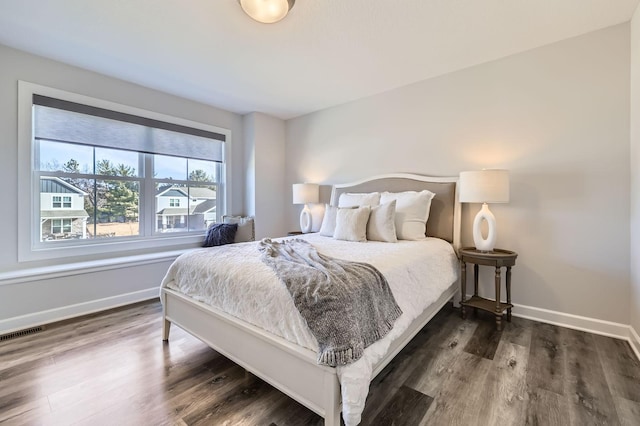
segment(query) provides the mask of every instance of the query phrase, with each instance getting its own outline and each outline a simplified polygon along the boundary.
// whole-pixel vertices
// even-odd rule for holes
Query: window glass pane
[[[89,216],[86,207],[86,193],[84,189],[88,186],[85,179],[78,179],[43,176],[40,180],[40,212],[39,216],[40,230],[40,241],[53,241],[85,238],[87,234],[87,223]]]
[[[81,173],[88,174],[93,173],[93,148],[89,146],[49,141],[47,140],[38,140],[39,152],[39,169],[45,171],[61,171],[71,173]]]
[[[208,182],[215,182],[216,180],[218,163],[211,161],[188,159],[188,173],[189,180],[193,181]]]
[[[95,147],[96,174],[112,176],[124,176],[137,177],[138,175],[139,154],[135,152],[101,148]]]
[[[158,155],[154,155],[154,178],[161,179],[187,180],[187,158]]]
[[[216,185],[190,185],[188,189],[189,191],[189,209],[190,213],[188,225],[191,231],[207,229],[208,226],[216,222]]]
[[[155,204],[156,206],[155,231],[161,233],[188,231],[189,207],[188,187],[184,185],[166,183],[156,183],[156,197]]]
[[[139,235],[139,183],[132,181],[120,181],[96,180],[97,204],[95,222],[95,237],[111,237],[134,236]]]

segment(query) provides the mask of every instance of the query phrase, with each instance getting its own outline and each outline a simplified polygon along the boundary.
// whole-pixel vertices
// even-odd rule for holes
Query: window
[[[127,250],[138,248],[167,246],[199,241],[208,224],[218,220],[218,212],[224,212],[226,192],[225,142],[229,132],[218,128],[117,105],[20,82],[20,100],[29,103],[32,132],[28,140],[29,163],[33,178],[30,208],[32,215],[29,228],[29,250],[20,250],[24,258],[33,259],[33,253],[39,253],[38,258],[52,258],[81,253]]]
[[[63,196],[65,197],[57,196],[52,196],[52,207],[55,208],[71,208],[72,204],[72,200],[70,196]]]
[[[70,233],[72,228],[72,223],[71,219],[54,219],[53,218],[51,227],[52,231],[53,234],[68,233]]]

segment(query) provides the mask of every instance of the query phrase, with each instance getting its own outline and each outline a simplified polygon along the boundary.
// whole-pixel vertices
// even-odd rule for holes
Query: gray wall
[[[634,15],[631,25],[631,149],[630,159],[631,175],[631,296],[630,300],[631,310],[631,324],[636,333],[640,334],[640,5]]]
[[[499,225],[498,245],[521,253],[514,274],[514,299],[516,303],[628,324],[640,332],[640,267],[637,261],[640,250],[640,115],[640,36],[638,11],[631,27],[620,25],[330,109],[285,122],[256,112],[245,117],[0,46],[0,132],[3,154],[0,158],[0,170],[5,196],[0,211],[4,223],[17,223],[17,206],[17,80],[23,80],[231,129],[233,181],[230,213],[257,215],[258,236],[279,235],[298,228],[299,206],[291,206],[291,184],[296,182],[341,183],[380,173],[411,172],[437,175],[457,175],[459,171],[499,166],[511,170],[512,191],[510,204],[492,206]],[[168,260],[133,267],[59,275],[44,279],[0,281],[0,331],[3,319],[75,305],[91,307],[94,300],[119,300],[118,296],[156,288],[169,264]],[[17,231],[8,227],[0,241],[0,273],[54,266],[52,262],[17,263]],[[470,225],[479,205],[463,207],[463,242],[471,244]]]
[[[285,197],[285,122],[280,119],[261,113],[254,112],[243,116],[245,145],[244,150],[245,160],[246,186],[245,201],[247,214],[255,216],[255,223],[256,239],[274,236],[286,236],[285,206],[291,205],[291,197]]]
[[[0,273],[31,270],[48,266],[63,266],[60,261],[17,263],[17,231],[14,225],[19,214],[29,214],[17,210],[17,198],[28,194],[17,194],[17,81],[23,80],[76,93],[230,129],[232,133],[230,144],[232,151],[232,193],[230,210],[234,212],[244,212],[244,183],[242,129],[242,117],[236,114],[173,96],[22,52],[0,45],[0,138],[0,179],[3,197],[0,206],[0,216],[4,225],[0,246]],[[73,312],[82,312],[85,303],[88,310],[97,307],[91,301],[103,300],[106,304],[124,302],[131,299],[121,299],[120,295],[132,293],[152,294],[167,270],[170,261],[166,260],[161,262],[95,272],[82,271],[78,274],[58,274],[52,278],[21,280],[0,280],[0,332],[5,319],[76,305]],[[69,262],[87,261],[98,261],[106,256],[97,256],[90,259],[69,259]],[[145,253],[137,252],[130,254],[140,255]],[[55,316],[55,312],[48,313]]]
[[[437,175],[456,175],[461,171],[503,167],[511,171],[511,203],[491,206],[498,222],[498,246],[514,250],[520,254],[513,275],[513,300],[519,304],[626,324],[629,324],[629,220],[630,167],[629,162],[629,105],[630,99],[629,24],[616,26],[405,87],[287,121],[287,184],[306,181],[327,184],[346,182],[381,173],[408,172]],[[473,217],[481,206],[474,204],[463,208],[463,242],[472,246],[470,230]],[[298,209],[289,208],[289,225],[296,226]]]

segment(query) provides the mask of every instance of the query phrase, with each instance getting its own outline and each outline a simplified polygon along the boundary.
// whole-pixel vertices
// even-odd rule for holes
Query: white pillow
[[[336,225],[336,219],[337,215],[338,207],[325,204],[325,210],[319,234],[324,236],[333,237]]]
[[[337,211],[335,231],[333,237],[336,239],[341,240],[361,242],[365,242],[366,240],[367,223],[369,218],[370,210],[369,205],[356,208],[341,208]]]
[[[420,191],[422,192],[410,191],[395,193],[385,192],[381,194],[381,203],[387,203],[393,200],[397,201],[396,207],[395,222],[397,238],[401,240],[421,240],[426,238],[426,223],[428,219],[430,210],[431,202],[435,194],[427,190]]]
[[[224,215],[223,218],[223,223],[232,224],[237,222],[238,226],[234,241],[234,243],[246,242],[251,241],[255,241],[255,226],[253,217],[231,216]]]
[[[367,239],[373,241],[391,242],[396,244],[397,240],[395,222],[396,200],[376,206],[371,208],[371,210],[367,226]]]
[[[342,193],[339,198],[338,203],[338,207],[353,207],[368,206],[372,207],[380,204],[380,196],[381,196],[379,192],[375,192],[371,193]]]

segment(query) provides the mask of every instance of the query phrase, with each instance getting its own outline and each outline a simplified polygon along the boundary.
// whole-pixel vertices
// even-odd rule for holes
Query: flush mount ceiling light
[[[279,21],[285,17],[295,4],[295,0],[238,0],[245,13],[255,20],[262,23],[274,23]]]

